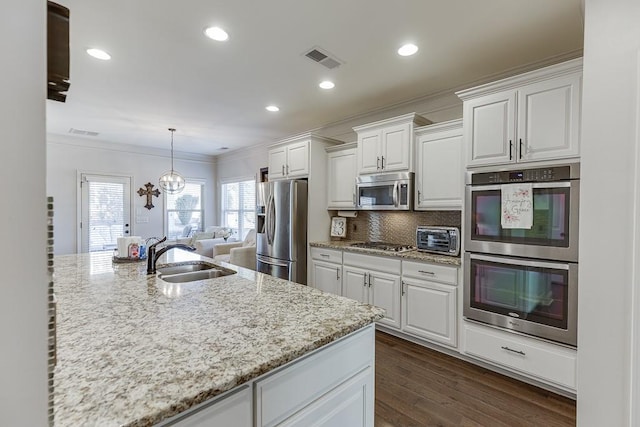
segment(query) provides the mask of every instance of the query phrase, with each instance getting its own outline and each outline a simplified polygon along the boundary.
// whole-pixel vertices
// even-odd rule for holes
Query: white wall
[[[0,281],[0,337],[2,341],[0,353],[0,426],[47,426],[47,285],[45,163],[45,99],[46,95],[45,30],[46,2],[39,0],[9,0],[2,3],[4,11],[0,16],[0,50],[2,54],[2,68],[3,92],[0,98],[0,123],[3,134],[0,180],[3,184],[3,207],[0,211],[0,231],[2,238],[0,249],[0,268],[3,277]]]
[[[78,194],[78,171],[84,172],[133,176],[131,233],[145,238],[164,235],[163,193],[158,197],[153,197],[154,208],[147,210],[144,206],[146,202],[146,196],[140,197],[136,191],[149,181],[157,187],[160,175],[170,169],[170,157],[157,153],[145,154],[138,148],[112,144],[112,149],[107,149],[91,141],[74,138],[70,140],[54,136],[49,136],[47,146],[47,194],[54,197],[56,209],[54,223],[56,236],[55,243],[55,254],[75,253],[81,249],[77,246],[79,218],[77,214]],[[217,192],[213,159],[189,160],[181,159],[176,156],[174,163],[174,169],[186,177],[206,180],[204,201],[205,217],[204,225],[215,225],[217,216],[214,203],[217,198]],[[148,217],[148,223],[136,223],[136,209],[141,209],[143,215]]]
[[[636,0],[586,0],[582,130],[582,147],[580,226],[578,368],[578,426],[639,426],[640,419],[630,420],[631,407],[640,405],[639,397],[630,395],[631,377],[640,367],[637,354],[632,358],[632,333],[633,291],[638,289],[639,281],[633,266],[639,262],[637,250],[640,244],[636,228],[639,217],[637,197],[639,193],[638,168],[638,127],[640,123],[638,106],[640,37],[640,2]]]

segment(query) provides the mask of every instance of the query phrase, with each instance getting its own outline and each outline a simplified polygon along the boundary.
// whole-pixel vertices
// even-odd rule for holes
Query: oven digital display
[[[517,171],[519,172],[513,172],[509,173],[509,181],[522,181],[524,176],[524,173],[521,171]]]

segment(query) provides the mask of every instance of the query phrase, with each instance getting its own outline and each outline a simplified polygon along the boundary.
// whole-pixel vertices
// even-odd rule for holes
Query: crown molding
[[[46,138],[48,144],[54,144],[78,147],[82,148],[102,150],[159,157],[166,158],[171,158],[171,150],[127,144],[107,142],[100,140],[90,140],[86,138],[47,133]],[[210,163],[215,163],[215,156],[177,151],[174,150],[174,159]]]

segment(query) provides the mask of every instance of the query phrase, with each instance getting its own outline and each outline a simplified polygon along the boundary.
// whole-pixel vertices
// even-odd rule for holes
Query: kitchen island
[[[364,328],[373,335],[372,322],[382,317],[384,310],[338,296],[324,293],[308,287],[230,265],[223,265],[239,272],[228,276],[186,283],[168,283],[153,275],[146,275],[146,262],[113,264],[110,252],[55,256],[54,287],[57,299],[57,363],[54,374],[54,426],[101,425],[147,426],[161,422],[249,383],[257,421],[266,420],[264,424],[283,421],[282,413],[266,421],[269,409],[264,406],[278,399],[272,395],[261,400],[260,378],[266,378],[267,382],[279,376],[270,374],[295,367],[297,361],[322,356],[323,352],[362,334]],[[162,256],[158,264],[212,260],[180,250],[173,250]],[[368,350],[373,364],[373,343]]]

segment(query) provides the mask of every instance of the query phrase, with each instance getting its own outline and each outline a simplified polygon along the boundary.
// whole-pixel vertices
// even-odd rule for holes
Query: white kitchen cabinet
[[[268,153],[269,169],[269,178],[273,180],[275,179],[304,177],[309,174],[309,140],[279,146],[270,149]]]
[[[253,427],[252,398],[252,387],[249,385],[244,385],[219,398],[216,398],[177,417],[160,424],[162,426],[189,427],[229,426],[246,427]]]
[[[413,135],[414,127],[428,125],[430,121],[414,113],[372,123],[352,128],[358,134],[357,149],[357,168],[359,174],[364,174],[386,172],[414,171],[413,162]]]
[[[377,322],[395,328],[400,328],[401,323],[400,282],[401,260],[346,252],[343,256],[343,296],[386,309],[385,317]]]
[[[581,103],[582,59],[576,59],[570,61],[456,93],[463,100],[464,142],[467,152],[467,167],[579,157],[579,152]]]
[[[337,250],[314,247],[311,248],[311,276],[310,285],[320,290],[338,295],[342,295],[342,252]]]
[[[371,325],[362,330],[348,336],[325,349],[301,360],[255,383],[255,409],[257,426],[304,426],[311,425],[340,426],[362,426],[373,427],[374,398],[373,400],[375,328]]]
[[[356,196],[355,191],[355,184],[357,172],[357,155],[356,142],[339,146],[327,147],[327,162],[328,166],[327,183],[328,200],[327,209],[355,209]]]
[[[464,185],[464,175],[462,119],[417,128],[415,129],[416,151],[417,150],[415,210],[458,210],[462,208],[462,204]]]
[[[577,353],[575,349],[500,330],[475,323],[464,321],[464,338],[462,342],[462,349],[465,354],[504,368],[545,383],[571,391],[575,391],[576,385],[576,369]]]
[[[457,348],[457,308],[458,304],[457,295],[457,268],[453,267],[408,261],[402,261],[402,321],[401,328],[403,332],[441,344]]]

